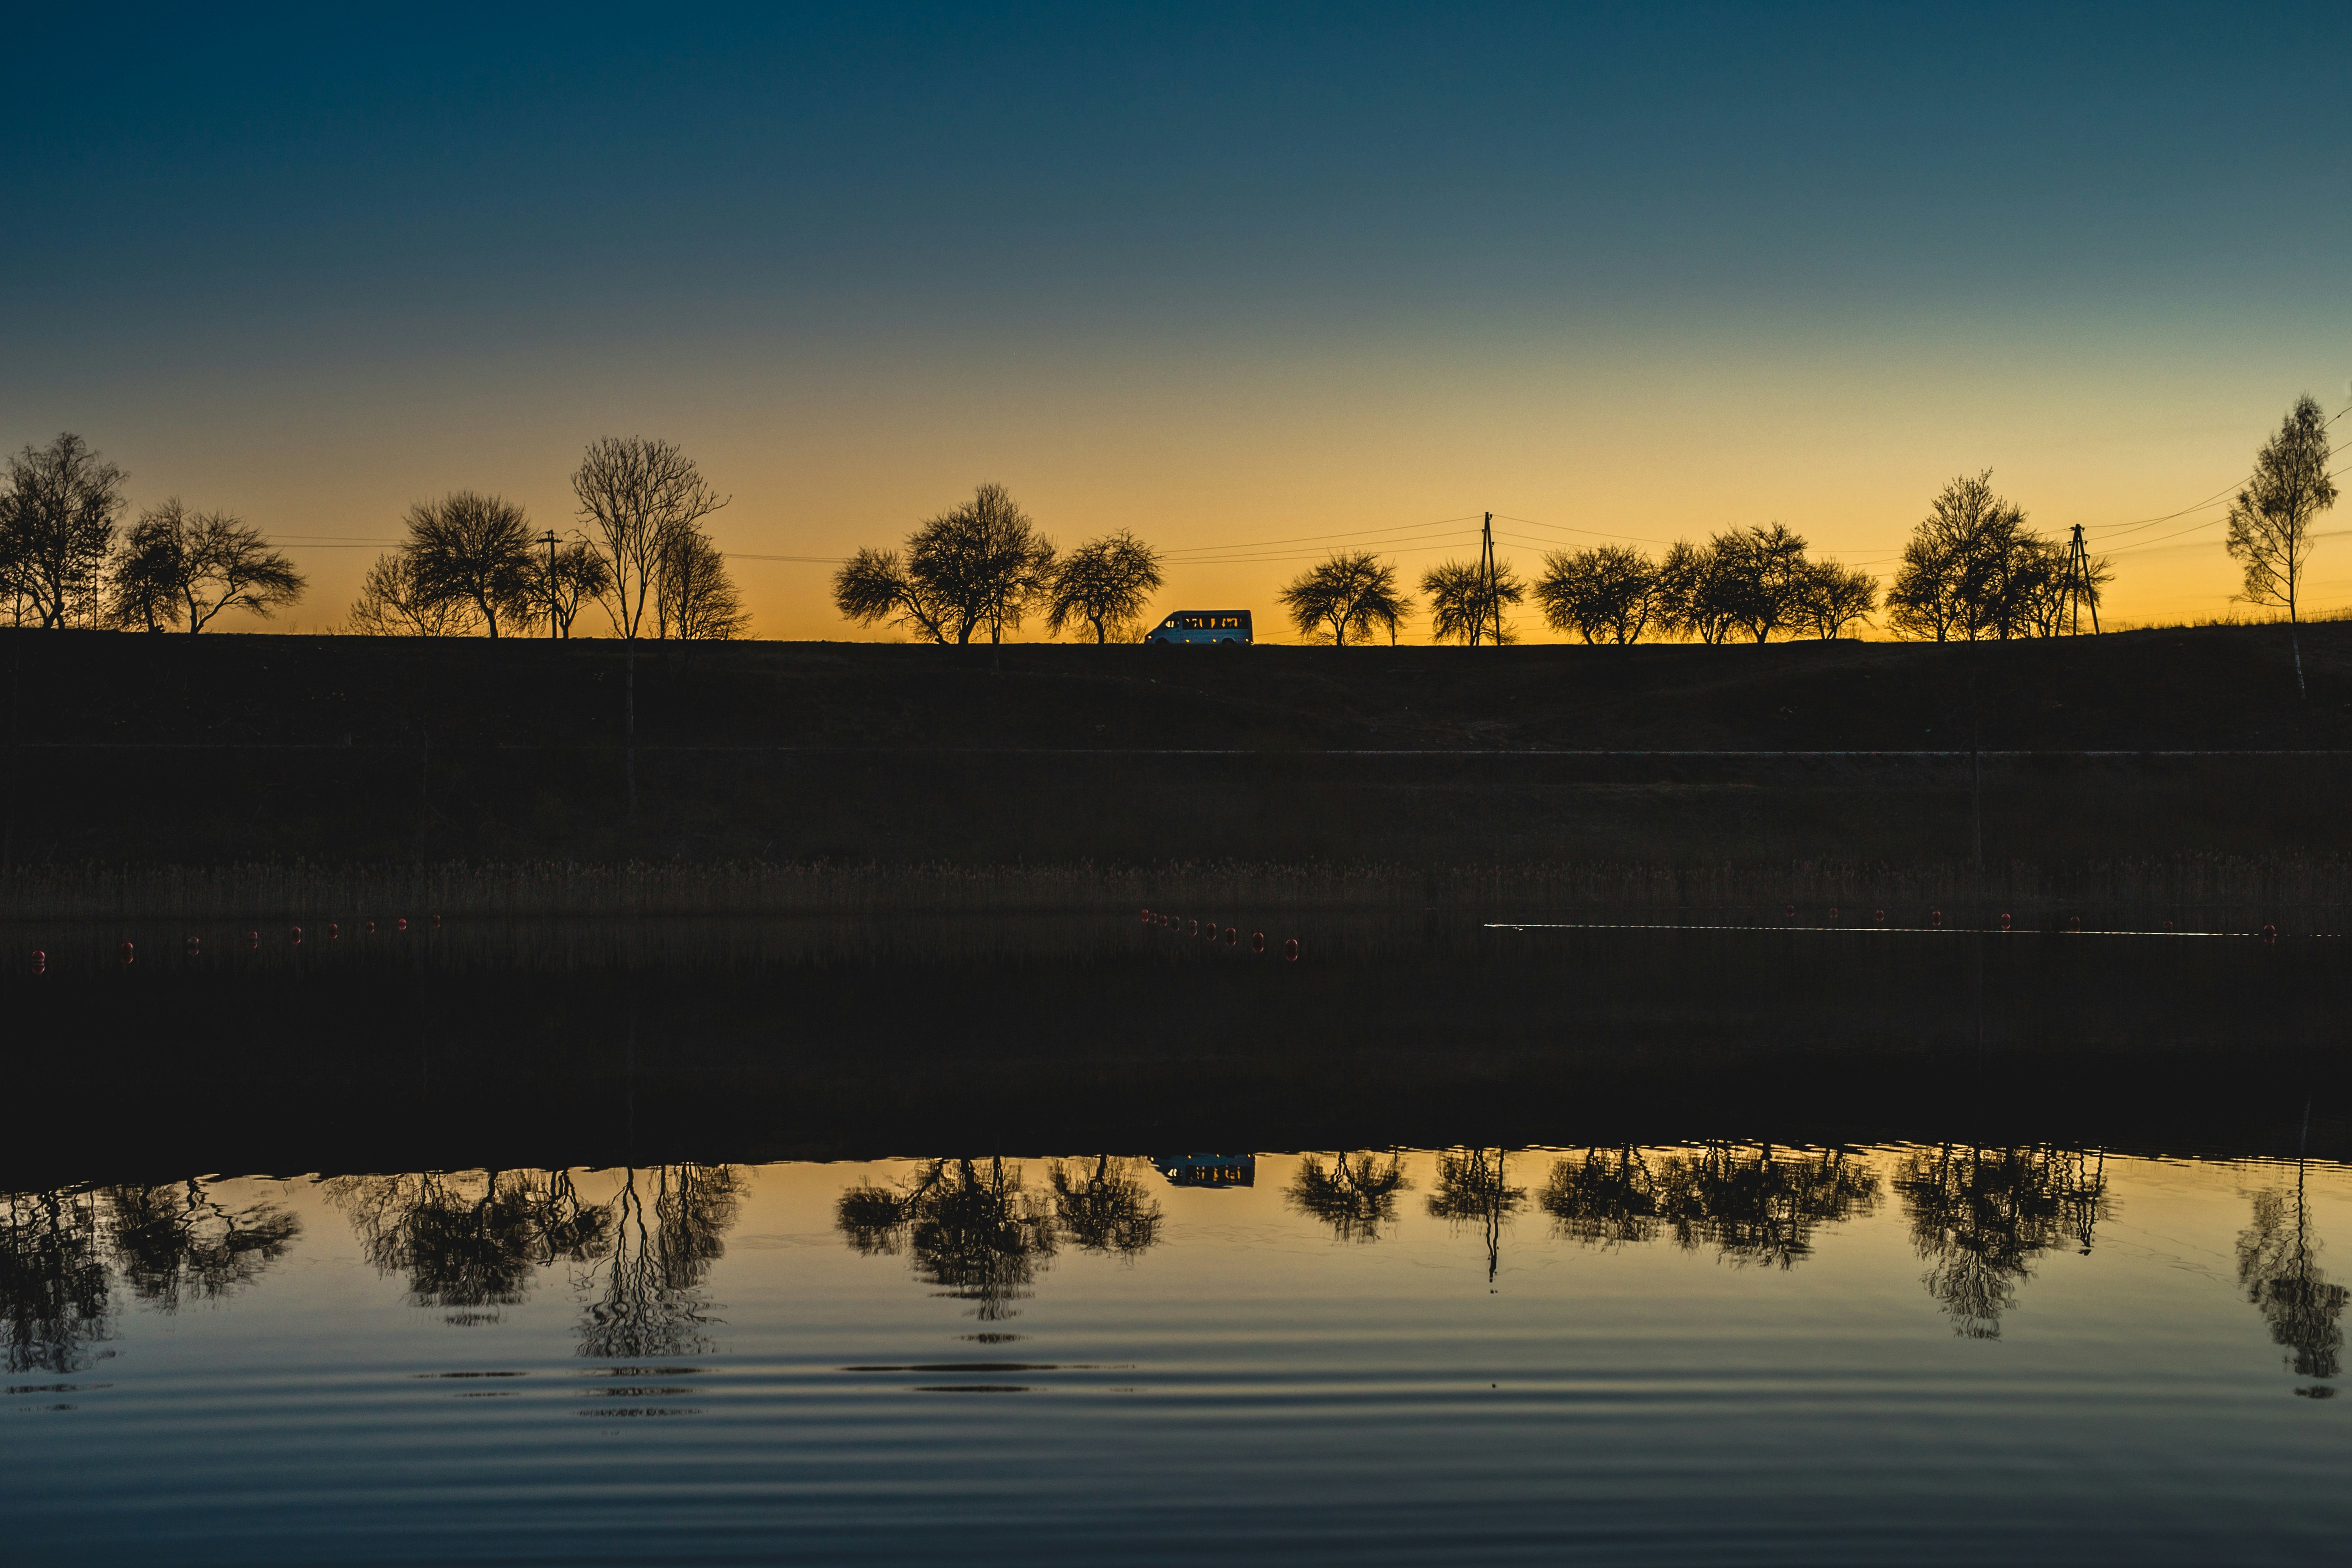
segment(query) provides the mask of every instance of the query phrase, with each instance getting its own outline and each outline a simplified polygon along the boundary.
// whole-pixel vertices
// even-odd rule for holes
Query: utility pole
[[[2096,595],[2090,576],[2090,568],[2082,524],[2073,525],[2070,549],[2062,592],[2065,599],[2061,615],[2070,620],[2069,632],[2078,636],[2082,605],[2087,601],[2091,610],[2095,634],[2099,632]]]
[[[1482,633],[1490,630],[1493,642],[1499,647],[1504,639],[1498,590],[1498,576],[1492,527],[1493,512],[1486,511],[1482,527],[1482,557],[1480,566],[1480,581],[1485,592],[1484,608],[1472,628],[1471,646],[1476,646]]]
[[[548,552],[548,566],[545,584],[548,601],[550,633],[551,640],[556,637],[555,590],[555,552],[558,541],[556,533],[551,529],[543,534],[539,542],[546,545]]]

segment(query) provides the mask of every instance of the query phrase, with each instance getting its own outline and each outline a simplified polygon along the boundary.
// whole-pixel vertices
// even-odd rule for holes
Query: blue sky
[[[839,552],[1001,477],[1082,531],[1122,522],[1166,531],[1207,512],[1244,538],[1286,535],[1308,500],[1341,519],[1503,507],[1671,534],[1783,512],[1850,556],[1883,554],[1948,473],[1990,464],[2020,476],[2049,521],[2126,521],[2223,486],[2296,392],[2345,402],[2352,324],[2352,25],[2343,8],[1359,7],[1159,10],[905,6],[729,12],[62,13],[19,24],[5,125],[11,239],[1,254],[0,442],[79,428],[131,467],[143,500],[185,488],[277,523],[358,531],[426,490],[473,483],[559,509],[565,455],[608,426],[658,427],[688,442],[740,498],[735,549]],[[826,632],[811,581],[752,583],[764,630]],[[1680,496],[1657,484],[1679,449],[1701,468]]]

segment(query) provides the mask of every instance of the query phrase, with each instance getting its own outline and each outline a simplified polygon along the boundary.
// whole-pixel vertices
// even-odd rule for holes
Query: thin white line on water
[[[1897,927],[1874,925],[1831,926],[1662,924],[1585,922],[1485,922],[1481,929],[1518,931],[1590,931],[1832,932],[1848,934],[1985,934],[2005,936],[2038,935],[2179,938],[2221,937],[2257,940],[2260,933],[2235,931],[2070,931],[2059,932],[2032,928],[2009,929],[1942,927]]]

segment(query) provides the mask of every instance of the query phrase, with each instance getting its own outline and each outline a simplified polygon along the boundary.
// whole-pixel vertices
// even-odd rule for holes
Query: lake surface
[[[2352,1529],[2352,1402],[2338,1398],[2352,1217],[2337,964],[2323,944],[1798,933],[1478,933],[1450,921],[1297,918],[1301,963],[1195,937],[1128,921],[451,928],[331,954],[142,929],[131,966],[100,931],[9,988],[18,1089],[0,1173],[0,1298],[8,1325],[0,1477],[12,1563],[1394,1562],[2308,1563]]]

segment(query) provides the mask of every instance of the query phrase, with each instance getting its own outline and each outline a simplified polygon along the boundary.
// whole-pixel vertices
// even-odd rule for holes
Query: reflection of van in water
[[[1247,609],[1198,612],[1180,612],[1172,614],[1145,636],[1145,642],[1156,645],[1213,643],[1229,647],[1253,643],[1251,613]]]
[[[1205,1153],[1152,1157],[1151,1163],[1172,1185],[1194,1187],[1246,1187],[1254,1185],[1255,1156]]]

